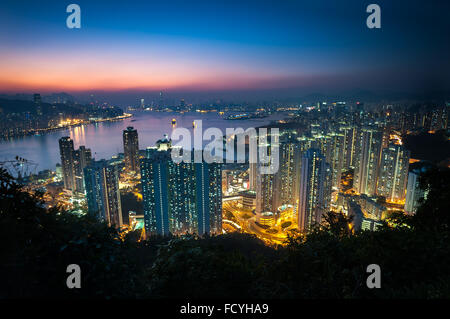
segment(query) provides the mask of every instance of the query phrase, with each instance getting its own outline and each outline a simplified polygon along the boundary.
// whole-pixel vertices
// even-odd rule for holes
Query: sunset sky
[[[232,0],[224,1],[85,1],[73,0],[69,1],[2,1],[0,5],[0,92],[44,92],[63,91],[72,92],[138,90],[175,90],[188,91],[231,90],[300,89],[307,91],[359,88],[381,90],[411,90],[422,88],[449,89],[449,1],[377,1],[382,9],[382,28],[377,30],[366,28],[366,6],[372,2],[350,1],[236,1]],[[66,5],[77,2],[81,8],[81,29],[67,29],[66,24]]]

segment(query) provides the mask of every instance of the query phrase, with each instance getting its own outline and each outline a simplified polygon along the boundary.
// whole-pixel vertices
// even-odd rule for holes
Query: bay
[[[107,122],[78,126],[47,133],[41,136],[32,136],[0,141],[0,161],[11,160],[18,156],[37,163],[36,173],[41,170],[48,169],[54,170],[57,163],[60,163],[59,145],[58,140],[64,136],[69,136],[73,139],[75,149],[82,145],[91,149],[93,156],[96,160],[103,159],[108,159],[117,154],[123,152],[123,130],[132,125],[138,132],[140,150],[153,145],[166,134],[170,137],[173,128],[172,119],[176,119],[176,127],[184,127],[193,132],[193,121],[202,121],[203,131],[210,127],[220,128],[225,136],[226,128],[243,128],[256,127],[268,124],[272,121],[284,118],[286,114],[278,113],[265,118],[227,121],[224,116],[217,113],[203,113],[195,112],[182,114],[178,113],[156,112],[136,112],[132,117],[119,121]]]

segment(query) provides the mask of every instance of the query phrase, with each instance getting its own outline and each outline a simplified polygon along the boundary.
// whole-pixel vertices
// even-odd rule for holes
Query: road
[[[278,232],[275,234],[270,234],[265,231],[267,230],[258,226],[255,222],[255,216],[251,212],[243,210],[237,206],[237,201],[229,201],[223,204],[223,210],[232,214],[237,224],[241,226],[241,231],[255,235],[262,240],[269,244],[278,244],[283,245],[287,238],[287,232],[282,230],[281,226],[281,222],[277,222],[271,229],[276,229]],[[231,224],[223,224],[227,226],[225,230],[227,232],[231,231],[236,228],[231,226]],[[294,220],[290,219],[285,220],[293,222],[290,227],[285,230],[295,228]],[[249,218],[243,218],[247,215],[253,216]]]

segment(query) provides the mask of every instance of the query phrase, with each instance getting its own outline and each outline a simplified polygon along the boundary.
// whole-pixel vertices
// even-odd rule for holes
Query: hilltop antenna
[[[37,163],[30,160],[28,160],[19,156],[15,156],[14,160],[12,160],[0,161],[0,166],[7,170],[9,174],[13,176],[17,176],[17,179],[20,179],[24,177],[28,176],[32,174],[36,174],[36,170],[38,166],[38,164]]]

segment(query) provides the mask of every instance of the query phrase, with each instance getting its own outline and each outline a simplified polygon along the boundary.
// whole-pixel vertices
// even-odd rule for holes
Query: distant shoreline
[[[92,120],[88,120],[80,123],[68,124],[61,126],[49,128],[33,130],[26,134],[15,135],[7,136],[1,136],[0,139],[5,141],[32,136],[41,136],[53,132],[72,127],[77,127],[79,126],[93,124],[103,122],[112,122],[119,121],[123,120],[127,118],[133,117],[133,114],[129,113],[125,113],[122,115],[110,118]]]

